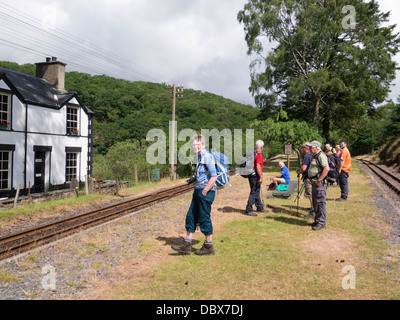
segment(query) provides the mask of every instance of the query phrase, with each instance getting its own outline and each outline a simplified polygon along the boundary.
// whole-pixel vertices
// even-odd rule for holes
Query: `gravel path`
[[[97,280],[117,281],[113,277],[113,268],[122,261],[137,258],[146,253],[151,244],[147,243],[148,239],[161,238],[166,235],[166,230],[178,230],[182,228],[182,222],[187,211],[191,195],[187,194],[119,219],[102,226],[97,227],[69,237],[13,258],[0,262],[0,277],[7,280],[0,283],[0,300],[52,300],[87,299],[89,290]]]
[[[384,183],[366,166],[363,165],[359,167],[362,171],[366,172],[373,182],[370,186],[375,189],[372,199],[375,203],[380,212],[386,220],[387,223],[391,230],[388,235],[387,239],[389,243],[400,246],[400,197],[396,194]]]

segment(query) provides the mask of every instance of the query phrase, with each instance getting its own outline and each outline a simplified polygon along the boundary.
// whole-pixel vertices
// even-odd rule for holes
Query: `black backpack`
[[[336,182],[339,175],[338,167],[339,167],[340,160],[339,156],[335,153],[327,155],[328,161],[328,162],[330,169],[326,178],[329,184],[330,183],[334,183]]]
[[[239,173],[243,178],[247,178],[254,174],[255,170],[253,168],[255,163],[255,159],[258,154],[261,154],[254,150],[247,150],[242,159],[238,169]]]

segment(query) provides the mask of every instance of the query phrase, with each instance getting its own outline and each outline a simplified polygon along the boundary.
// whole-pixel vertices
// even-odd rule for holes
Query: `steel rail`
[[[122,216],[128,213],[134,212],[160,202],[188,192],[193,189],[193,185],[184,184],[139,197],[102,208],[66,218],[53,222],[45,224],[32,228],[0,237],[0,259],[7,257],[26,251],[33,246],[44,244],[71,234]]]
[[[368,160],[360,159],[358,160],[365,165],[373,172],[387,185],[398,194],[400,194],[400,178],[392,173],[384,169],[380,166]],[[396,184],[391,181],[386,177],[382,174],[382,172],[396,182]],[[375,169],[375,168],[379,169],[379,171]]]

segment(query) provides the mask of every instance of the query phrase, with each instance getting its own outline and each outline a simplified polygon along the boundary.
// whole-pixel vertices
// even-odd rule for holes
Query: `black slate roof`
[[[87,114],[94,114],[90,109],[83,105],[76,92],[68,92],[64,90],[60,90],[51,85],[47,80],[15,71],[0,67],[0,80],[4,80],[5,82],[23,103],[40,106],[48,108],[59,109],[67,103],[73,98],[76,98]],[[58,103],[55,99],[55,95],[57,97]]]

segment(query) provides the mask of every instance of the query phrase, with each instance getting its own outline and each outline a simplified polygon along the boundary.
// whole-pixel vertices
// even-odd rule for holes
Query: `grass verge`
[[[398,248],[391,247],[383,238],[384,231],[379,226],[385,226],[371,199],[373,190],[369,187],[370,182],[364,173],[360,172],[355,162],[350,177],[350,198],[345,204],[333,201],[340,195],[339,187],[329,187],[327,198],[327,228],[320,231],[312,231],[304,218],[310,205],[307,199],[300,199],[298,216],[295,199],[264,198],[265,204],[270,208],[270,212],[260,214],[256,217],[243,216],[238,208],[231,207],[233,202],[240,203],[243,210],[249,194],[247,180],[237,177],[232,178],[233,189],[224,190],[213,204],[213,219],[218,220],[218,209],[228,208],[231,212],[231,218],[220,224],[215,229],[213,242],[216,252],[215,256],[199,257],[193,254],[189,256],[178,256],[159,243],[160,250],[164,250],[164,256],[153,256],[159,261],[141,272],[140,277],[132,275],[133,279],[120,281],[107,290],[107,299],[197,300],[205,299],[216,300],[253,299],[257,300],[292,299],[321,299],[325,300],[346,299],[400,299],[400,283],[398,259]],[[201,246],[202,236],[197,233],[197,241],[193,244],[196,249]],[[275,172],[269,168],[265,182]],[[348,284],[354,285],[355,289],[346,289]],[[151,242],[153,252],[156,244]],[[295,177],[293,170],[290,174]]]

